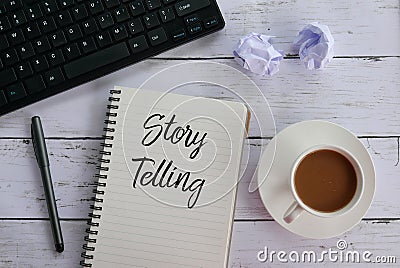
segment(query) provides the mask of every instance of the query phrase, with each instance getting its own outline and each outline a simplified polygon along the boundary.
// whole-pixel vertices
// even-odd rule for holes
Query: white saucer
[[[272,139],[262,156],[258,170],[258,178],[259,192],[262,200],[265,206],[271,215],[281,226],[294,233],[305,237],[318,239],[334,237],[339,235],[350,229],[359,223],[369,208],[373,199],[375,188],[375,173],[373,163],[369,154],[361,142],[350,132],[342,127],[332,123],[324,121],[305,121],[290,126],[279,133]],[[353,209],[342,215],[332,218],[323,218],[312,215],[307,212],[303,212],[296,220],[289,224],[283,221],[283,215],[294,200],[289,184],[291,167],[298,156],[304,151],[309,148],[320,144],[326,144],[337,145],[349,151],[359,162],[363,171],[365,178],[364,192],[359,202]],[[267,175],[268,167],[272,167]],[[274,155],[275,145],[277,150]]]

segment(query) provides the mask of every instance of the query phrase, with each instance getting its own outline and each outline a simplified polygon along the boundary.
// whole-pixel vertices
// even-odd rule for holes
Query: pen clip
[[[39,163],[38,159],[37,150],[37,146],[35,141],[36,137],[35,137],[33,129],[33,125],[31,123],[31,133],[32,143],[35,155],[35,157],[38,163]]]
[[[42,127],[40,120],[40,118],[36,116],[32,118],[31,130],[32,142],[34,149],[35,154],[38,164],[40,168],[44,167],[49,166],[49,162],[48,158],[46,145]]]

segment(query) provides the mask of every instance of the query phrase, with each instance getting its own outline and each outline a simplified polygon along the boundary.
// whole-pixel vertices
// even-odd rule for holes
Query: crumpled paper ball
[[[301,61],[305,64],[306,68],[310,70],[323,68],[333,59],[334,53],[334,39],[328,27],[328,26],[315,22],[304,27],[299,33],[294,42],[293,47],[296,53],[298,53]]]
[[[256,33],[252,33],[240,39],[237,44],[234,48],[233,53],[237,62],[244,68],[254,73],[261,75],[267,75],[271,76],[279,71],[279,65],[284,55],[283,51],[277,51],[269,41],[273,37]]]

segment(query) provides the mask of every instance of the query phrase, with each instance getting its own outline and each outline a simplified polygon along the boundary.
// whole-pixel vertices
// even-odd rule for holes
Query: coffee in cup
[[[341,215],[353,208],[360,199],[363,188],[363,173],[357,160],[348,152],[342,148],[328,145],[320,145],[307,150],[300,155],[295,162],[292,168],[290,182],[290,186],[295,200],[287,210],[283,217],[286,222],[290,223],[296,219],[303,211],[307,211],[312,214],[321,217],[329,217]]]

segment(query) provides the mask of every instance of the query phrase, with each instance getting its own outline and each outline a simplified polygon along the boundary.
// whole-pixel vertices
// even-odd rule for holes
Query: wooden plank
[[[399,231],[400,221],[363,221],[351,230],[335,238],[319,240],[302,238],[285,230],[277,223],[273,221],[268,222],[235,222],[234,226],[230,262],[230,268],[274,267],[283,265],[289,267],[309,267],[315,265],[321,265],[321,263],[295,263],[290,261],[287,263],[280,263],[275,254],[275,259],[269,259],[265,262],[259,262],[257,258],[258,252],[264,250],[267,246],[269,254],[272,251],[284,251],[288,254],[292,251],[296,251],[301,255],[303,251],[313,251],[320,257],[322,251],[335,250],[344,254],[349,251],[356,251],[361,254],[366,251],[372,252],[371,261],[377,256],[396,256],[396,264],[381,264],[385,267],[398,267],[400,253],[400,249],[396,246],[400,241]],[[352,267],[358,264],[338,261],[336,262],[330,262],[328,256],[325,257],[324,267]],[[342,251],[336,247],[338,240],[344,240],[348,243],[348,248]],[[364,262],[361,266],[377,267],[377,263],[368,265]],[[337,253],[339,257],[341,253]]]
[[[51,169],[55,186],[55,191],[58,202],[60,216],[64,218],[86,218],[89,211],[89,200],[92,195],[93,183],[95,179],[98,151],[100,144],[100,140],[48,140],[47,144],[50,157]],[[47,211],[42,184],[30,140],[8,140],[0,139],[0,162],[3,163],[0,184],[0,218],[47,218]],[[398,197],[400,190],[398,180],[400,168],[398,161],[398,146],[397,139],[361,139],[372,156],[377,172],[377,187],[374,201],[366,217],[371,218],[377,218],[381,217],[388,218],[399,217],[400,211],[398,204]],[[244,175],[239,185],[235,219],[271,219],[261,201],[258,192],[248,193],[248,185],[257,163],[256,152],[260,148],[262,152],[268,141],[251,140],[251,156],[248,166],[248,171]]]
[[[400,57],[396,58],[368,59],[336,59],[327,69],[319,71],[307,71],[297,59],[283,60],[280,73],[272,77],[261,77],[246,73],[259,87],[269,102],[274,116],[278,131],[296,122],[313,119],[324,119],[340,124],[359,135],[398,135],[400,131],[398,107],[400,100]],[[101,137],[109,89],[116,85],[138,87],[153,74],[164,69],[187,61],[149,60],[85,85],[4,116],[0,117],[0,137],[30,137],[30,117],[34,115],[42,116],[46,136],[57,137]],[[179,74],[184,77],[198,72],[207,78],[212,75],[219,78],[228,88],[236,89],[261,118],[268,116],[269,109],[253,89],[244,84],[246,80],[233,71],[222,71],[218,65],[212,65],[203,62],[196,64],[192,64]],[[235,100],[226,90],[206,84],[192,84],[180,88],[181,92],[192,95]],[[155,81],[153,89],[166,89],[167,81],[161,79]],[[234,60],[219,60],[215,62],[239,68]],[[250,135],[257,135],[254,120],[251,125]],[[269,128],[266,136],[273,136],[273,129]]]
[[[400,250],[397,246],[400,241],[400,221],[377,221],[364,221],[351,230],[336,238],[320,240],[306,239],[293,234],[283,229],[274,221],[260,222],[235,222],[233,232],[229,267],[234,268],[273,267],[279,265],[279,261],[260,263],[257,259],[257,253],[266,247],[270,250],[296,251],[300,253],[304,251],[314,251],[318,254],[324,250],[337,250],[336,244],[339,239],[345,239],[349,246],[348,250],[363,252],[369,250],[374,256],[396,256],[399,263]],[[81,256],[84,233],[86,226],[85,221],[62,221],[61,225],[63,230],[65,245],[65,250],[61,255],[55,252],[48,221],[0,221],[0,264],[1,268],[22,267],[67,267],[78,267]],[[328,267],[337,267],[338,263],[332,263],[327,260],[323,263]],[[311,264],[295,264],[306,268]],[[355,264],[339,263],[344,266],[351,266]],[[386,267],[390,264],[386,264],[381,267]]]
[[[82,246],[84,243],[84,236],[87,226],[85,221],[71,222],[62,221],[61,226],[63,233],[65,247],[65,251],[60,254],[55,251],[53,238],[52,238],[50,225],[49,221],[0,221],[0,267],[6,268],[17,267],[79,267],[80,255],[83,250]]]
[[[97,170],[100,142],[90,140],[80,141],[60,140],[62,141],[49,140],[47,145],[55,194],[59,211],[60,217],[77,218],[86,218],[89,212],[90,198],[95,195],[91,191],[96,188],[93,184],[96,180],[94,176]],[[48,214],[42,182],[30,140],[0,140],[0,158],[5,162],[2,162],[2,175],[0,181],[0,213],[2,218],[48,218]]]
[[[370,208],[365,217],[368,218],[384,218],[399,217],[400,213],[398,209],[398,198],[400,190],[400,186],[398,180],[400,172],[399,155],[399,145],[397,139],[369,139],[361,139],[371,156],[375,166],[376,174],[376,187],[374,199]],[[238,196],[235,219],[273,219],[265,208],[260,198],[258,191],[251,193],[248,192],[248,187],[252,174],[256,167],[256,163],[255,159],[251,159],[249,165],[249,171],[243,178],[239,185],[238,192]],[[252,141],[252,147],[260,146],[260,142]],[[269,142],[264,140],[261,145],[263,148]]]
[[[232,56],[231,52],[238,39],[252,32],[256,32],[276,36],[274,43],[275,47],[292,54],[291,45],[298,32],[307,24],[314,21],[318,21],[329,26],[335,41],[335,55],[341,56],[358,55],[400,55],[400,41],[399,4],[397,0],[382,1],[376,0],[360,3],[352,1],[340,0],[317,0],[313,1],[301,0],[294,1],[232,0],[220,0],[218,2],[226,20],[226,28],[220,32],[206,38],[198,40],[193,43],[163,54],[160,57],[180,57],[184,56],[193,57]]]

